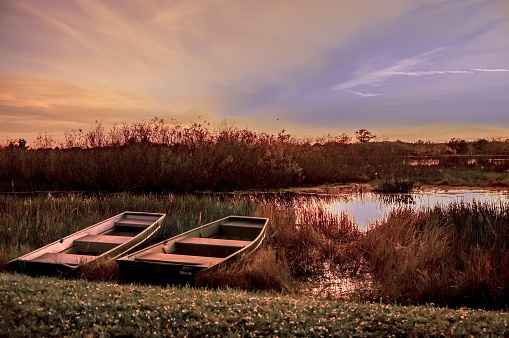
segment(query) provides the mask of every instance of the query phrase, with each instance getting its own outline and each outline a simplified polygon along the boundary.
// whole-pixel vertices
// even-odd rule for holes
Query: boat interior
[[[206,267],[214,265],[220,262],[225,258],[248,246],[255,240],[262,230],[265,223],[265,220],[249,219],[245,219],[232,217],[222,222],[198,229],[185,236],[166,242],[152,250],[146,252],[135,258],[136,261],[158,262]]]
[[[118,246],[127,242],[158,220],[158,216],[152,215],[143,215],[126,213],[119,219],[114,222],[114,225],[101,232],[100,229],[98,234],[87,234],[72,241],[72,245],[59,252],[47,252],[31,260],[35,262],[64,264],[69,265],[79,265],[92,260],[98,256],[111,250]]]

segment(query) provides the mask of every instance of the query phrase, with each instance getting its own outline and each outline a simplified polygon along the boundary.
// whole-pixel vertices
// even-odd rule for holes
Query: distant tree
[[[25,149],[29,147],[30,146],[26,146],[26,142],[27,143],[25,139],[19,139],[18,143],[19,147],[19,148],[23,148]]]
[[[355,135],[356,139],[361,143],[365,143],[370,141],[371,140],[376,137],[376,135],[365,129],[361,129],[357,131],[356,130]]]

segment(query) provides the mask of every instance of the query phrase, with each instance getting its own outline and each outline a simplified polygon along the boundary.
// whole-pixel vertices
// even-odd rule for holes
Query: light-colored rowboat
[[[176,285],[193,284],[197,273],[202,270],[210,268],[244,254],[252,251],[259,247],[265,235],[268,222],[267,218],[236,216],[229,216],[196,228],[141,250],[126,255],[117,259],[116,261],[121,270],[124,281],[164,285],[169,284]]]
[[[88,227],[9,262],[7,268],[11,271],[15,271],[33,275],[74,275],[78,269],[98,259],[114,259],[134,248],[146,240],[159,229],[166,214],[127,211]]]

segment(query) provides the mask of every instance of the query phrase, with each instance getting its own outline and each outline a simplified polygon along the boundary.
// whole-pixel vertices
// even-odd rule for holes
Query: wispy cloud
[[[388,94],[378,93],[364,93],[357,91],[350,90],[349,92],[357,95],[363,97],[373,97],[386,95]]]
[[[398,75],[417,76],[429,75],[446,74],[472,74],[475,72],[471,70],[434,70],[430,71],[423,71],[403,72],[395,72],[390,75]]]
[[[412,77],[454,74],[473,74],[481,72],[509,72],[509,69],[501,68],[477,68],[449,70],[450,69],[434,70],[416,70],[429,64],[432,57],[446,48],[437,48],[411,57],[398,60],[389,60],[377,57],[360,66],[358,70],[353,73],[353,77],[349,80],[334,86],[332,90],[347,90],[360,96],[377,96],[381,94],[363,94],[362,92],[350,90],[361,86],[378,86],[384,83],[388,78],[396,76],[414,76]]]
[[[471,69],[471,71],[482,72],[509,72],[509,69],[499,69],[501,68],[495,69],[490,69],[474,68],[476,69]]]
[[[393,61],[391,65],[378,69],[376,69],[376,65],[378,58],[370,60],[368,63],[356,71],[353,78],[347,81],[337,85],[332,88],[334,90],[345,90],[363,85],[377,85],[384,81],[388,77],[401,73],[409,71],[414,68],[421,66],[434,54],[444,49],[445,48],[437,48],[411,57]]]
[[[430,75],[453,74],[473,74],[479,72],[509,72],[509,69],[488,69],[472,68],[474,69],[464,70],[438,70],[424,71],[402,72],[395,72],[391,75],[400,75],[417,76]]]

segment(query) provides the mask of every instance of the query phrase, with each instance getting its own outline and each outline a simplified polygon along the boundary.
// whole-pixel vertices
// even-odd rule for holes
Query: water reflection
[[[346,215],[362,229],[367,229],[369,225],[384,219],[392,209],[404,206],[409,207],[415,210],[434,207],[438,205],[445,206],[455,202],[471,203],[473,202],[503,204],[509,202],[509,193],[505,191],[470,189],[462,189],[446,190],[435,189],[414,192],[410,194],[393,194],[359,193],[337,194],[333,195],[327,194],[302,194],[294,193],[290,194],[264,195],[263,200],[285,208],[291,208],[295,210],[297,224],[305,219],[304,215],[314,210],[320,210],[334,216],[341,217]]]

